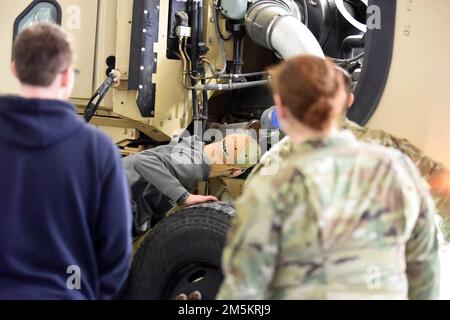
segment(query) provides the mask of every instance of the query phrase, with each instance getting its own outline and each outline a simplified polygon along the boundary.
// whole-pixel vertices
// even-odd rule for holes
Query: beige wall
[[[428,154],[450,167],[450,0],[399,0],[396,26],[394,54],[388,84],[377,111],[369,123],[370,127],[379,128],[409,139],[420,147]]]

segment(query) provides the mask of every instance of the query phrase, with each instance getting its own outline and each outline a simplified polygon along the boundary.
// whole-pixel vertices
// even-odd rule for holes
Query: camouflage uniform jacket
[[[439,265],[437,240],[434,222],[434,205],[427,189],[412,161],[396,150],[359,142],[350,132],[344,131],[330,138],[302,143],[294,147],[291,154],[281,166],[276,176],[255,176],[237,203],[237,213],[223,257],[225,280],[218,295],[218,299],[407,299],[428,299],[437,298],[439,287]]]
[[[440,228],[446,241],[450,241],[450,173],[447,168],[424,154],[424,152],[405,139],[398,138],[381,130],[374,130],[366,127],[362,127],[343,116],[340,119],[339,125],[343,129],[352,131],[358,140],[366,142],[374,143],[399,150],[408,156],[417,166],[423,178],[427,181],[430,186],[430,191],[434,201],[437,213],[442,219]],[[264,155],[260,162],[254,169],[251,175],[247,180],[247,184],[256,176],[260,173],[264,175],[264,172],[272,167],[274,163],[278,163],[290,155],[292,148],[292,144],[289,138],[286,137]],[[265,174],[272,174],[269,171]],[[272,162],[272,166],[268,165]]]

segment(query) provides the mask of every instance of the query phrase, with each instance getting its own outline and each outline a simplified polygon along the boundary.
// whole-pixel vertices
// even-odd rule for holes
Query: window
[[[18,16],[15,22],[14,27],[14,39],[20,32],[26,28],[41,22],[46,22],[58,24],[61,24],[61,8],[58,3],[54,0],[49,0],[43,1],[35,0]]]

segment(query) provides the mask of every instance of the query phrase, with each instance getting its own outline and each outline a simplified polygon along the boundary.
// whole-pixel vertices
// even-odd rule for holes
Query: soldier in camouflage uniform
[[[442,218],[440,229],[446,241],[450,241],[450,173],[446,167],[430,158],[421,150],[405,139],[398,138],[381,130],[375,130],[360,126],[354,122],[350,121],[346,116],[340,116],[338,126],[345,130],[349,130],[355,135],[358,140],[394,148],[402,152],[410,158],[417,166],[422,176],[428,183],[430,187],[430,191],[435,204],[437,213]],[[271,174],[266,168],[271,164],[280,163],[291,154],[293,145],[289,137],[285,137],[269,151],[265,153],[261,160],[252,171],[246,182],[246,188],[254,177],[260,174],[264,175],[264,167],[270,175]]]
[[[426,186],[412,161],[398,151],[358,141],[350,131],[335,133],[331,130],[326,134],[300,139],[291,132],[292,142],[281,144],[280,154],[284,162],[262,160],[266,166],[280,166],[276,175],[265,176],[261,174],[254,175],[236,206],[237,214],[223,256],[225,279],[217,299],[433,299],[439,296],[439,264],[436,231],[434,224],[434,205]],[[274,73],[274,83],[284,71],[290,80],[309,91],[308,84],[298,78],[317,73],[330,81],[342,83],[331,63],[318,58],[304,57],[288,61]],[[313,128],[314,121],[295,117],[299,122],[320,132],[320,126]],[[321,94],[330,96],[331,85],[317,85]],[[337,113],[331,117],[331,127],[337,126]],[[335,93],[334,107],[340,103]],[[292,117],[292,113],[286,113],[285,118]]]

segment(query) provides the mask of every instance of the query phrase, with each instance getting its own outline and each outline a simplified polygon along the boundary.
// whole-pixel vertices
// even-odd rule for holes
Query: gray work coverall
[[[199,182],[208,180],[211,168],[209,163],[209,159],[203,152],[204,142],[194,137],[180,138],[179,142],[150,149],[124,158],[124,166],[131,192],[131,198],[133,209],[134,222],[135,232],[141,232],[157,223],[174,206],[196,189]]]

